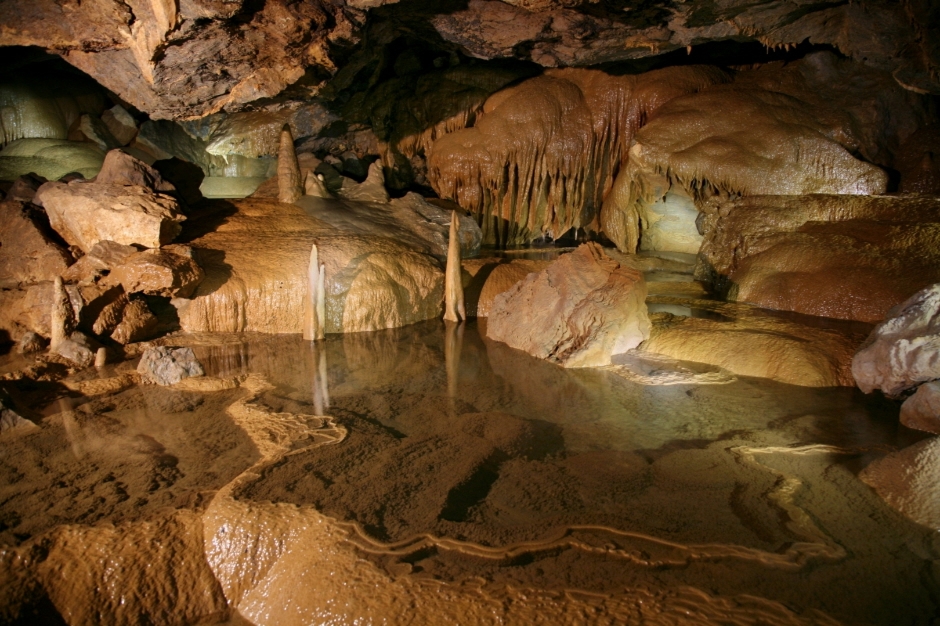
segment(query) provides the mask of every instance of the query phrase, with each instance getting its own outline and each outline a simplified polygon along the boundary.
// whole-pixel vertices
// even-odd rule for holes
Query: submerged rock
[[[891,397],[924,382],[940,379],[940,282],[917,293],[895,309],[892,316],[877,326],[856,354],[852,362],[852,373],[860,389],[867,394],[878,388]]]
[[[136,244],[151,248],[157,248],[175,238],[181,230],[180,223],[186,218],[180,212],[176,200],[168,196],[153,192],[145,187],[97,183],[76,182],[69,184],[50,182],[43,185],[37,193],[37,198],[46,210],[52,226],[69,244],[77,246],[87,253],[99,241],[108,240],[127,245]]]
[[[900,416],[901,423],[909,428],[929,432],[940,436],[940,381],[932,381],[919,386],[915,394],[906,400],[901,407]]]
[[[940,437],[932,437],[884,457],[873,462],[859,474],[859,478],[871,487],[892,507],[913,521],[940,531]]]
[[[531,275],[494,299],[487,326],[487,337],[566,367],[590,367],[610,364],[612,355],[634,348],[649,336],[650,324],[645,303],[646,287],[641,274],[635,270],[623,267],[605,255],[600,246],[594,243],[581,245],[574,253],[564,255],[541,272]]]
[[[186,347],[178,348],[161,346],[146,350],[142,356],[137,371],[144,380],[163,386],[172,385],[188,377],[201,376],[205,374],[202,366],[196,358],[191,348]]]

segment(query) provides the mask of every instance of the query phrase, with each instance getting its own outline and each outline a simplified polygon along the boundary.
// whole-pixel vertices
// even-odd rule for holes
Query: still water
[[[41,541],[48,558],[36,571],[59,612],[88,610],[91,621],[126,610],[125,593],[103,610],[99,585],[91,600],[71,593],[74,585],[55,573],[56,525],[69,526],[71,546],[87,541],[102,558],[103,580],[149,559],[167,558],[170,584],[159,587],[183,594],[181,555],[141,557],[142,546],[171,541],[156,530],[170,514],[177,533],[206,554],[184,561],[211,567],[232,624],[401,623],[935,624],[940,612],[940,534],[902,518],[857,477],[869,463],[921,438],[898,425],[896,404],[846,388],[808,388],[737,376],[706,366],[625,354],[607,368],[566,370],[485,339],[485,320],[458,325],[430,322],[389,331],[331,336],[316,344],[291,336],[178,336],[172,343],[192,346],[210,376],[242,383],[217,391],[124,385],[92,395],[94,379],[118,380],[122,366],[87,376],[83,393],[67,392],[46,407],[39,431],[0,442],[1,565],[19,577],[30,541]],[[146,604],[155,575],[148,570],[127,585],[141,585],[134,600]],[[118,524],[106,551],[95,538],[102,524]]]

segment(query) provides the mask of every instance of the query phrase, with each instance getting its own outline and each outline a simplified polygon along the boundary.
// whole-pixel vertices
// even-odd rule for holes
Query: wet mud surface
[[[88,545],[119,545],[118,538],[95,539],[104,527],[131,535],[165,526],[180,546],[205,545],[201,566],[187,569],[193,580],[213,579],[214,605],[193,603],[187,618],[235,623],[401,623],[402,610],[411,623],[825,623],[930,624],[940,612],[940,541],[936,533],[902,518],[856,477],[871,462],[920,438],[897,424],[897,406],[846,388],[807,388],[739,377],[709,367],[635,357],[598,370],[566,370],[489,341],[478,323],[459,326],[433,322],[391,331],[335,336],[315,345],[292,336],[195,336],[174,338],[193,347],[212,379],[241,381],[239,388],[203,391],[137,386],[92,397],[66,393],[44,408],[39,431],[0,440],[0,566],[22,591],[20,617],[47,601],[58,611],[81,598],[56,591],[42,570],[53,560],[63,532],[78,533]],[[49,556],[35,556],[42,542]],[[152,597],[170,598],[158,587]]]

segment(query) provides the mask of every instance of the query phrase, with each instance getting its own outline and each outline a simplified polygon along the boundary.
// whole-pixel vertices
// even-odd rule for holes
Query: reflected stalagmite
[[[278,198],[281,203],[294,203],[304,195],[304,185],[294,147],[293,137],[289,126],[285,125],[281,130],[277,169],[278,183]]]
[[[466,319],[466,315],[463,288],[461,280],[461,270],[460,245],[458,227],[458,218],[456,211],[452,213],[450,226],[447,259],[445,274],[445,308],[444,319],[450,321],[457,321]]]

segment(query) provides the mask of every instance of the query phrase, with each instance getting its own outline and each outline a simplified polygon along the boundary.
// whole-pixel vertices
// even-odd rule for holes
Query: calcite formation
[[[108,240],[127,245],[136,244],[153,249],[172,241],[181,231],[179,223],[185,219],[175,199],[152,191],[145,187],[90,183],[69,184],[50,182],[43,185],[37,193],[37,200],[45,208],[53,228],[70,244],[89,252],[98,241]]]
[[[610,364],[611,356],[634,348],[649,336],[650,324],[645,304],[646,290],[642,275],[634,270],[623,267],[605,255],[599,245],[591,243],[580,246],[576,251],[562,257],[543,271],[529,276],[494,299],[487,326],[487,337],[566,367],[590,367]]]
[[[453,322],[465,320],[467,316],[461,274],[461,264],[458,219],[456,211],[451,216],[449,235],[448,252],[445,269],[445,291],[444,296],[445,304],[444,319]]]
[[[874,322],[884,319],[889,310],[929,284],[940,281],[940,223],[940,201],[931,196],[857,196],[813,195],[805,196],[756,196],[706,203],[703,225],[705,233],[695,276],[709,282],[732,299],[774,309],[787,310],[818,316]]]
[[[437,192],[476,214],[483,226],[485,240],[491,243],[517,244],[545,234],[559,237],[571,228],[594,226],[602,203],[624,163],[633,135],[657,109],[674,97],[694,92],[729,79],[725,73],[712,67],[675,67],[639,75],[613,76],[594,70],[554,70],[491,95],[473,127],[446,134],[433,144],[429,159],[429,179]]]
[[[876,327],[854,357],[852,364],[852,373],[860,389],[867,394],[878,388],[890,396],[895,396],[922,383],[940,379],[940,284],[935,284],[915,294],[896,308],[890,317]]]
[[[278,198],[280,202],[289,203],[295,203],[304,193],[304,181],[302,177],[294,148],[294,141],[289,127],[285,125],[281,131],[278,155],[278,168],[277,172],[278,184]]]

